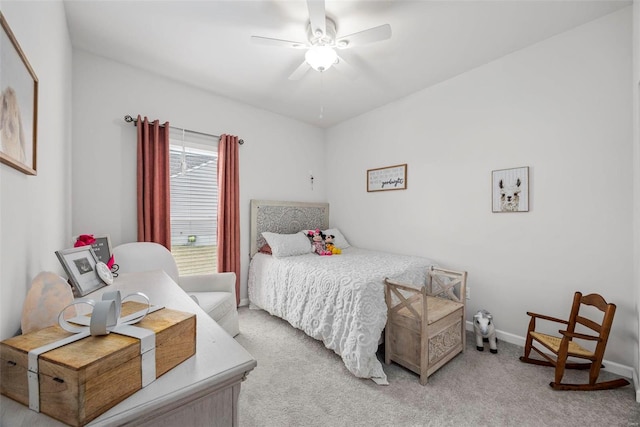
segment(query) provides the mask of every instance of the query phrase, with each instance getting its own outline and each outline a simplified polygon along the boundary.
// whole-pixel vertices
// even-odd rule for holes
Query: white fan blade
[[[355,69],[345,61],[342,57],[338,56],[337,62],[333,65],[338,71],[344,74],[350,79],[354,79],[357,77],[357,73]]]
[[[310,66],[305,60],[301,65],[297,67],[295,71],[287,78],[290,80],[298,80],[303,77],[304,74],[309,70]]]
[[[336,42],[336,47],[343,49],[389,39],[392,34],[391,28],[389,24],[385,24],[380,26],[372,28],[348,35],[337,39]]]
[[[319,30],[321,33],[320,38],[326,34],[326,24],[325,1],[323,0],[307,0],[310,22],[313,36],[317,36],[316,32]]]
[[[256,44],[271,46],[292,48],[301,49],[307,48],[307,44],[305,43],[285,40],[265,37],[255,36],[251,36],[251,41]]]

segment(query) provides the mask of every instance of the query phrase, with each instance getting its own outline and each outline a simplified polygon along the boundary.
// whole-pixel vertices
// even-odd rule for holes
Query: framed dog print
[[[74,248],[61,250],[55,252],[69,279],[73,292],[76,297],[82,297],[106,285],[101,279],[98,273],[97,265],[99,261],[91,246],[81,246]]]
[[[367,191],[369,192],[395,190],[402,190],[407,188],[407,164],[398,165],[367,170]]]
[[[38,80],[25,55],[1,12],[0,21],[2,28],[0,36],[0,162],[19,170],[26,174],[36,175],[37,145],[37,116]]]
[[[492,173],[492,212],[529,212],[529,167],[519,167],[510,169],[494,170]]]

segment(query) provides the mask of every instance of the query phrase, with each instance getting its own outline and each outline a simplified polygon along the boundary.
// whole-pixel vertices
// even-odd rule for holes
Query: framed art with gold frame
[[[2,28],[0,38],[0,92],[0,162],[10,166],[29,175],[37,175],[37,120],[38,80],[34,72],[2,13],[0,11],[0,21]]]

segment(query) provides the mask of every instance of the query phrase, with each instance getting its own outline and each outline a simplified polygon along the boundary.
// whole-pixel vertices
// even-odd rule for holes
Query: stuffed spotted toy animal
[[[483,309],[478,311],[474,316],[474,329],[476,336],[477,351],[484,351],[484,342],[489,342],[490,352],[494,354],[498,352],[497,347],[497,339],[492,315],[488,311]]]
[[[319,255],[332,255],[332,252],[326,249],[325,240],[325,235],[321,230],[317,229],[308,232],[308,236],[311,240],[313,247],[313,252]]]

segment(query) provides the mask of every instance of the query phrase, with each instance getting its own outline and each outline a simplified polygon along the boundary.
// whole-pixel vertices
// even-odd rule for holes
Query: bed
[[[251,308],[264,310],[287,321],[313,338],[319,340],[341,357],[347,369],[357,377],[371,379],[380,384],[388,384],[386,375],[376,354],[387,317],[387,308],[384,297],[384,281],[386,277],[418,287],[425,283],[429,267],[435,263],[428,258],[393,254],[352,247],[338,230],[329,228],[329,205],[325,203],[306,203],[251,200],[251,260],[248,279],[248,291]],[[294,240],[301,244],[307,237],[301,231],[317,228],[336,235],[335,244],[343,250],[341,255],[324,256],[302,251],[287,253]],[[266,243],[265,236],[270,237],[273,254],[259,252]]]

